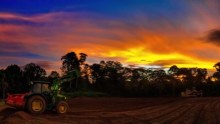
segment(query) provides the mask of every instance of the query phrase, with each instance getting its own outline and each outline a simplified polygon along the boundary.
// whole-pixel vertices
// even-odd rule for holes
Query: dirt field
[[[7,106],[0,106],[0,122],[10,124],[43,124],[76,123],[94,124],[98,123],[111,124],[122,124],[127,123],[142,124],[158,124],[162,123],[169,124],[173,123],[176,124],[220,124],[220,98],[76,98],[69,101],[70,109],[70,113],[63,115],[58,115],[54,112],[48,111],[41,115],[31,115],[25,112],[14,109]]]

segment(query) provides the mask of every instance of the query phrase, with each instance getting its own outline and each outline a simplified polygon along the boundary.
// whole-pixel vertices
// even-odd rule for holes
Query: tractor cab
[[[50,82],[46,82],[37,81],[30,83],[32,84],[31,88],[31,92],[34,93],[40,93],[41,94],[46,92],[50,93],[51,91],[50,86]]]

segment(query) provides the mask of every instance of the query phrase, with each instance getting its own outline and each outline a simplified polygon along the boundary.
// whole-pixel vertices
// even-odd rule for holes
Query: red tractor
[[[30,92],[22,94],[8,94],[8,96],[5,101],[6,104],[17,108],[27,109],[30,113],[37,114],[43,113],[46,109],[49,110],[56,110],[58,114],[59,113],[62,114],[67,112],[69,107],[66,101],[66,97],[60,94],[59,91],[59,85],[55,85],[51,87],[48,82],[33,82]]]

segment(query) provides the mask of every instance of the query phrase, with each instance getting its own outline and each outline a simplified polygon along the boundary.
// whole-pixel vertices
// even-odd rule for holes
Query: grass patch
[[[88,91],[78,91],[74,92],[66,92],[61,94],[64,95],[69,98],[80,97],[101,97],[110,96],[107,94],[102,92]]]

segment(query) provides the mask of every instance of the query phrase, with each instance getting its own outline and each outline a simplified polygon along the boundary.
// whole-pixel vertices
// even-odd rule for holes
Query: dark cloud
[[[43,57],[41,56],[40,55],[29,52],[20,52],[22,51],[16,52],[17,51],[13,52],[9,52],[1,51],[0,49],[0,58],[1,56],[8,57],[20,57],[24,58],[22,57],[27,58],[39,58]]]
[[[18,25],[33,26],[39,26],[43,25],[43,23],[35,22],[27,20],[21,19],[10,19],[0,18],[0,24],[7,24]]]
[[[209,31],[208,35],[206,37],[206,41],[211,42],[209,43],[213,43],[217,45],[220,45],[220,29],[214,29],[210,31]]]
[[[183,64],[191,63],[193,62],[188,62],[184,60],[178,59],[172,59],[168,60],[160,60],[147,64],[149,65],[156,66],[160,66],[164,67],[170,65]]]
[[[26,48],[24,44],[17,42],[13,42],[7,41],[9,42],[4,41],[0,41],[0,58],[1,56],[8,57],[17,57],[32,58],[42,58],[42,56],[37,54],[33,53]]]

